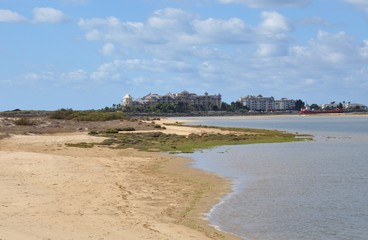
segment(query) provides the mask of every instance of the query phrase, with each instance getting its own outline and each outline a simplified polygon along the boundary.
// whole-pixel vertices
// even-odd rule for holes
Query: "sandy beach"
[[[84,132],[37,135],[13,135],[0,140],[0,240],[35,239],[79,239],[169,239],[237,239],[236,237],[220,232],[209,226],[203,215],[230,190],[228,182],[220,177],[189,168],[189,160],[168,154],[143,152],[132,149],[111,149],[107,147],[79,148],[66,146],[65,143],[94,142],[102,142],[104,138],[91,136]],[[165,131],[186,134],[196,131],[205,131],[205,129],[196,129],[168,126]]]

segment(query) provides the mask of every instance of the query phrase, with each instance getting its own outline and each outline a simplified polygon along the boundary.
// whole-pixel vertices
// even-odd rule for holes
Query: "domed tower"
[[[127,109],[125,108],[129,107],[133,105],[133,99],[130,94],[126,94],[123,98],[123,102],[122,103],[123,109]]]

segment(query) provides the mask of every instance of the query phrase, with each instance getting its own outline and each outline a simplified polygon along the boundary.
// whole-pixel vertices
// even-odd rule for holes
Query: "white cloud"
[[[110,43],[105,43],[107,44],[104,44],[100,51],[102,54],[103,55],[107,56],[112,55],[115,53],[115,48],[114,44]]]
[[[86,71],[82,69],[78,69],[78,70],[67,72],[58,73],[54,71],[49,71],[31,72],[21,76],[18,82],[19,84],[33,86],[40,86],[47,87],[51,86],[55,87],[69,85],[73,87],[78,87],[81,85],[87,85],[89,79],[89,75]]]
[[[320,60],[327,63],[334,64],[352,64],[361,62],[361,58],[360,54],[361,50],[360,46],[356,43],[353,38],[344,32],[340,32],[333,34],[327,32],[319,31],[316,39],[312,39],[309,43],[309,47],[308,51],[312,52],[316,60]]]
[[[90,19],[80,19],[78,23],[79,26],[82,27],[86,28],[95,27],[102,25],[106,25],[106,21],[107,22],[105,19],[97,18],[92,18]]]
[[[198,20],[193,22],[193,26],[196,31],[197,39],[202,39],[202,43],[224,43],[226,44],[248,42],[250,37],[249,34],[253,33],[253,30],[247,26],[245,22],[240,19],[236,18],[232,18],[228,20],[216,19],[211,18],[204,20]]]
[[[112,42],[121,42],[132,43],[137,44],[137,41],[143,41],[147,38],[146,42],[156,42],[154,41],[149,41],[148,39],[161,38],[161,36],[155,36],[159,34],[149,33],[150,29],[147,29],[147,31],[143,31],[144,24],[137,22],[122,22],[115,17],[109,17],[104,19],[99,18],[85,19],[79,19],[78,25],[86,31],[86,39],[90,41],[102,40]]]
[[[124,62],[120,60],[115,60],[115,61],[107,63],[105,63],[98,67],[98,69],[90,74],[90,78],[94,81],[98,83],[102,83],[106,81],[113,80],[118,80],[122,78],[121,74],[123,70]]]
[[[42,71],[44,72],[36,73],[34,72],[26,74],[23,76],[22,77],[28,84],[32,84],[43,83],[51,82],[55,80],[55,76],[54,72],[46,71]]]
[[[175,76],[190,74],[194,70],[194,66],[190,63],[183,61],[152,59],[149,60],[143,59],[133,58],[124,60],[119,59],[101,64],[97,69],[90,74],[90,79],[100,84],[113,81],[114,82],[121,82],[123,81],[133,83],[132,79],[146,79],[148,85],[150,82],[150,78],[153,82],[153,79],[165,79],[168,81],[173,78],[170,73],[176,72]]]
[[[301,7],[305,6],[310,3],[311,0],[218,0],[222,3],[227,4],[235,3],[244,4],[254,8],[273,7]]]
[[[335,97],[340,98],[343,96],[348,99],[355,94],[363,94],[363,92],[359,93],[359,89],[364,89],[367,75],[362,69],[368,65],[367,46],[365,41],[360,44],[351,36],[343,32],[333,33],[324,32],[320,31],[315,38],[311,39],[306,46],[297,46],[290,48],[288,57],[283,61],[288,64],[281,69],[287,70],[288,75],[283,76],[286,80],[295,74],[295,78],[305,82],[305,89],[297,88],[301,91],[313,91],[317,94],[332,88],[337,91],[333,93],[329,93],[330,97]],[[312,82],[308,81],[313,78]]]
[[[39,23],[61,23],[66,22],[70,20],[69,17],[59,10],[53,8],[47,7],[37,7],[33,9],[34,22]]]
[[[259,30],[260,32],[268,35],[269,34],[276,34],[290,32],[293,28],[291,24],[284,16],[276,12],[272,11],[263,11],[261,15],[263,20],[259,26]]]
[[[114,17],[110,17],[103,19],[99,18],[85,19],[80,19],[78,24],[85,32],[86,39],[90,41],[104,41],[102,42],[121,45],[125,48],[134,48],[139,51],[153,52],[170,55],[170,51],[181,51],[192,48],[193,46],[204,47],[208,44],[226,44],[224,45],[243,44],[258,41],[261,35],[267,33],[267,37],[278,34],[282,31],[285,32],[290,30],[291,26],[283,16],[274,12],[269,12],[269,16],[265,16],[261,32],[254,27],[248,25],[242,20],[238,18],[222,19],[216,19],[212,18],[204,19],[200,19],[195,15],[179,9],[169,9],[171,8],[157,11],[144,22],[123,22]]]
[[[312,17],[308,17],[304,18],[298,22],[304,25],[315,25],[319,27],[321,26],[328,27],[332,26],[333,24],[329,21],[319,16],[310,16]]]
[[[363,59],[368,59],[368,40],[364,40],[361,46],[361,49],[360,54]]]
[[[7,86],[14,86],[15,85],[15,81],[10,79],[1,79],[0,81],[0,85]]]
[[[24,79],[31,81],[39,80],[40,79],[39,74],[33,73],[29,73],[25,75],[24,74]]]
[[[285,46],[275,43],[262,43],[258,45],[257,55],[260,57],[270,57],[283,56],[287,54],[287,50],[285,47]]]
[[[11,22],[15,23],[22,22],[26,22],[27,20],[28,19],[18,13],[10,10],[4,9],[0,9],[0,22]]]
[[[362,10],[368,12],[368,1],[366,0],[342,0],[345,2],[352,4]]]
[[[101,33],[97,30],[95,29],[93,30],[92,30],[88,32],[87,32],[85,36],[88,41],[96,41],[101,39],[102,37]]]
[[[79,69],[77,70],[65,73],[62,73],[59,78],[62,82],[67,83],[71,83],[82,82],[88,79],[88,73],[82,69]]]
[[[184,11],[180,9],[171,8],[168,8],[164,9],[155,11],[153,15],[147,20],[147,25],[153,28],[157,28],[161,29],[168,28],[172,30],[176,28],[177,30],[185,29],[189,27],[189,23],[196,17],[192,14]]]

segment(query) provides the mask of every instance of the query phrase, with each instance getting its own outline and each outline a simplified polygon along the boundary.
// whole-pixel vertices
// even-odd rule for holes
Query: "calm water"
[[[292,240],[307,239],[336,240],[368,240],[368,117],[328,116],[289,116],[287,117],[240,117],[227,120],[223,118],[195,118],[193,124],[278,129],[302,133],[309,133],[315,135],[315,141],[307,142],[272,144],[260,144],[237,146],[224,146],[187,155],[195,160],[193,165],[198,168],[220,174],[233,180],[234,192],[223,199],[221,203],[215,206],[208,216],[211,223],[224,231],[235,233],[244,239],[269,240]]]

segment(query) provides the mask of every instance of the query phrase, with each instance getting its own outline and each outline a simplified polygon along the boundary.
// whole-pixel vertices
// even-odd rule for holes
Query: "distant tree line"
[[[127,117],[121,112],[119,112],[112,108],[106,107],[106,108],[99,110],[92,110],[78,111],[71,109],[61,109],[54,111],[50,114],[50,118],[53,119],[73,120],[80,121],[106,121],[120,119],[124,119]]]

